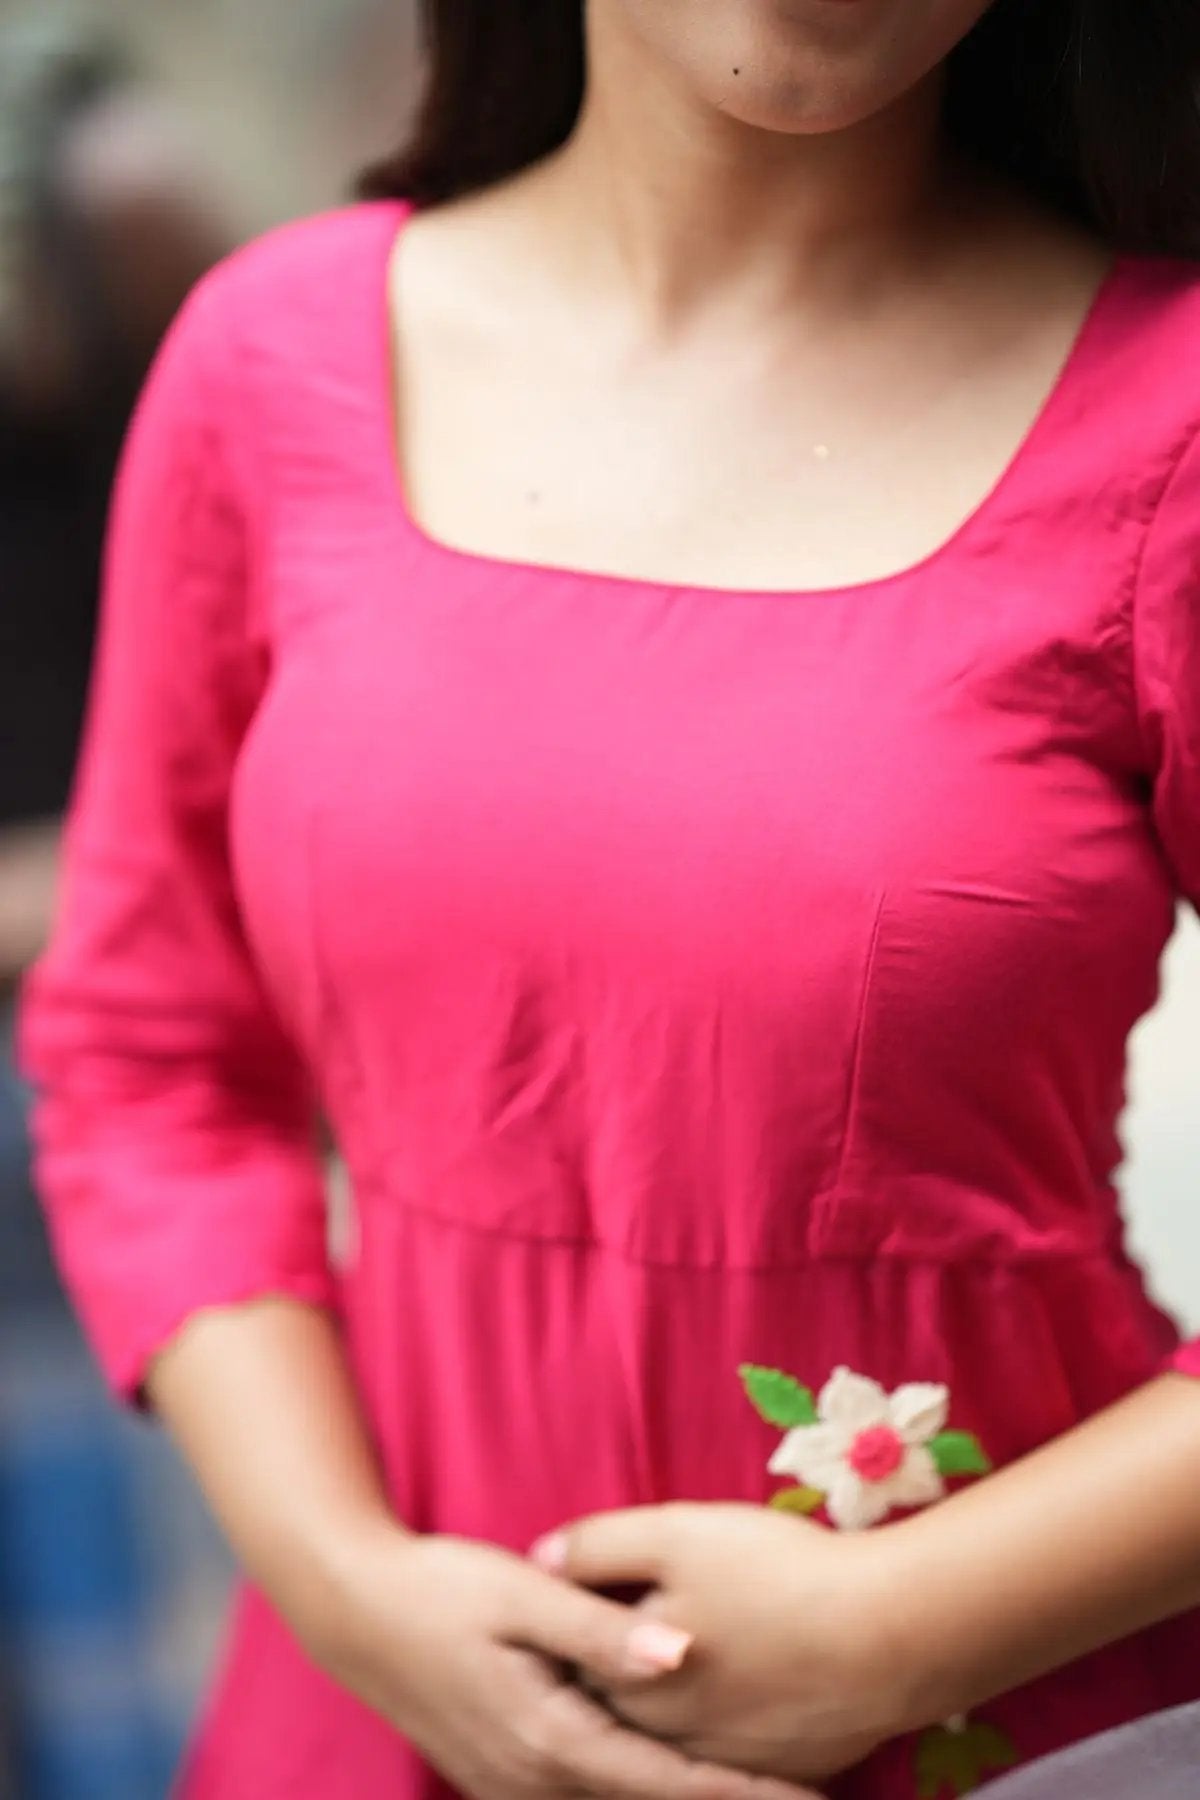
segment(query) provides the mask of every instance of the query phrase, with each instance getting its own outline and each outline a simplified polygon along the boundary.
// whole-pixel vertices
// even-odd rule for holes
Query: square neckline
[[[1122,252],[1114,253],[1086,308],[1055,375],[1009,458],[978,502],[946,537],[921,557],[893,571],[864,580],[813,587],[720,586],[521,559],[457,546],[426,529],[411,504],[402,449],[398,402],[401,323],[393,305],[393,274],[406,229],[422,209],[409,199],[368,203],[382,207],[380,265],[372,264],[369,386],[390,498],[405,536],[424,554],[455,568],[521,577],[549,585],[586,585],[648,596],[690,595],[715,600],[750,599],[764,601],[853,599],[908,585],[969,548],[1017,487],[1044,440],[1050,438],[1121,290],[1135,259]],[[375,311],[381,300],[382,318]]]

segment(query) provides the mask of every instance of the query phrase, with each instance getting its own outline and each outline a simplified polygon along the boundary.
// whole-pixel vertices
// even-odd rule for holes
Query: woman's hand
[[[539,1543],[533,1555],[541,1567],[591,1588],[638,1582],[651,1587],[642,1611],[691,1633],[696,1643],[679,1670],[648,1686],[607,1677],[598,1685],[617,1716],[702,1758],[797,1779],[819,1780],[856,1763],[904,1726],[903,1667],[893,1653],[885,1586],[877,1577],[888,1534],[842,1537],[797,1518],[747,1506],[675,1505],[597,1516]]]
[[[699,1762],[622,1725],[568,1676],[568,1669],[629,1696],[648,1693],[665,1671],[678,1669],[690,1651],[689,1637],[644,1615],[555,1580],[520,1558],[483,1545],[442,1538],[416,1538],[386,1527],[353,1556],[331,1627],[312,1648],[331,1674],[394,1724],[458,1791],[477,1800],[563,1800],[595,1795],[603,1800],[816,1800],[794,1787]]]
[[[293,1301],[265,1298],[257,1303],[198,1312],[152,1362],[147,1395],[183,1447],[245,1569],[317,1663],[405,1734],[459,1791],[475,1800],[812,1800],[793,1787],[702,1764],[623,1727],[568,1679],[567,1670],[634,1692],[647,1688],[691,1653],[689,1639],[644,1630],[653,1620],[550,1577],[522,1558],[482,1545],[410,1534],[393,1518],[333,1318]]]

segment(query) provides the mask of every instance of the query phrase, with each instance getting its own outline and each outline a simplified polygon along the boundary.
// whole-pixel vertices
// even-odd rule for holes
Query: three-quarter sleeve
[[[106,1372],[120,1392],[136,1396],[153,1356],[196,1311],[274,1293],[327,1307],[335,1295],[326,1255],[326,1207],[311,1089],[302,1060],[267,999],[241,926],[229,851],[229,799],[240,747],[263,691],[267,650],[252,620],[254,483],[242,436],[243,408],[219,281],[209,278],[192,297],[159,355],[131,427],[116,487],[108,539],[100,643],[82,759],[67,829],[63,892],[52,946],[25,988],[21,1056],[37,1092],[34,1121],[39,1177],[61,1265]]]
[[[1166,485],[1146,541],[1136,596],[1134,645],[1137,697],[1151,781],[1153,818],[1158,839],[1181,896],[1200,907],[1200,442],[1198,438],[1185,449]],[[1200,1378],[1200,1340],[1185,1343],[1171,1360],[1171,1367]]]

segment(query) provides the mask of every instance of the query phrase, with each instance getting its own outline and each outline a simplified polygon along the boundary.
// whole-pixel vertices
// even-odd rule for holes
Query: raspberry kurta
[[[196,1310],[273,1292],[336,1309],[398,1513],[416,1527],[515,1546],[579,1513],[671,1498],[767,1500],[777,1437],[741,1391],[739,1365],[781,1367],[817,1389],[842,1365],[884,1384],[945,1383],[953,1422],[1004,1464],[1172,1365],[1200,1374],[1125,1254],[1115,1181],[1127,1037],[1152,1002],[1178,896],[1200,896],[1200,277],[1169,261],[1122,261],[1110,276],[1042,413],[994,491],[941,550],[894,577],[825,592],[727,592],[516,565],[439,546],[407,512],[394,453],[385,274],[405,208],[383,202],[301,223],[248,248],[201,284],[160,356],[129,440],[114,513],[100,667],[72,821],[64,916],[26,1000],[25,1056],[40,1085],[41,1170],[63,1262],[114,1383],[133,1393],[153,1352]],[[182,1789],[188,1800],[427,1800],[439,1784],[393,1733],[311,1667],[259,1595],[248,1592]],[[999,1702],[987,1715],[1025,1758],[1200,1691],[1200,1625],[1184,1620]],[[351,1254],[330,1266],[314,1119],[329,1119],[353,1178]],[[851,1800],[915,1800],[917,1746],[902,1742],[843,1782]]]

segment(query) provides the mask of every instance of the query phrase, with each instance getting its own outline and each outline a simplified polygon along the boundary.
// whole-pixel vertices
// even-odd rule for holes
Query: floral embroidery
[[[943,1499],[948,1479],[989,1474],[992,1465],[975,1435],[948,1429],[950,1394],[945,1385],[921,1383],[903,1385],[890,1394],[877,1382],[839,1366],[818,1397],[794,1378],[776,1370],[746,1364],[740,1372],[748,1396],[763,1420],[786,1433],[767,1466],[771,1475],[791,1477],[795,1484],[776,1493],[769,1503],[775,1509],[809,1516],[823,1509],[835,1530],[860,1530],[880,1524],[896,1509],[916,1509]],[[1015,1744],[995,1726],[959,1717],[922,1734],[915,1745],[918,1800],[957,1800],[1020,1760]]]
[[[880,1384],[843,1367],[836,1370],[817,1400],[799,1383],[777,1371],[746,1367],[741,1372],[749,1396],[763,1418],[787,1431],[768,1466],[772,1475],[791,1476],[808,1495],[820,1494],[831,1524],[838,1530],[862,1530],[883,1522],[895,1509],[924,1507],[944,1497],[949,1476],[987,1473],[991,1466],[978,1441],[969,1434],[946,1430],[950,1407],[949,1389],[935,1384],[907,1384],[889,1395]],[[793,1502],[788,1510],[815,1511],[816,1507]]]
[[[917,1752],[917,1789],[919,1800],[943,1800],[947,1794],[955,1799],[973,1792],[991,1777],[1014,1767],[1020,1761],[1017,1749],[1010,1738],[998,1728],[987,1723],[955,1719],[944,1726],[925,1732],[919,1740]]]

